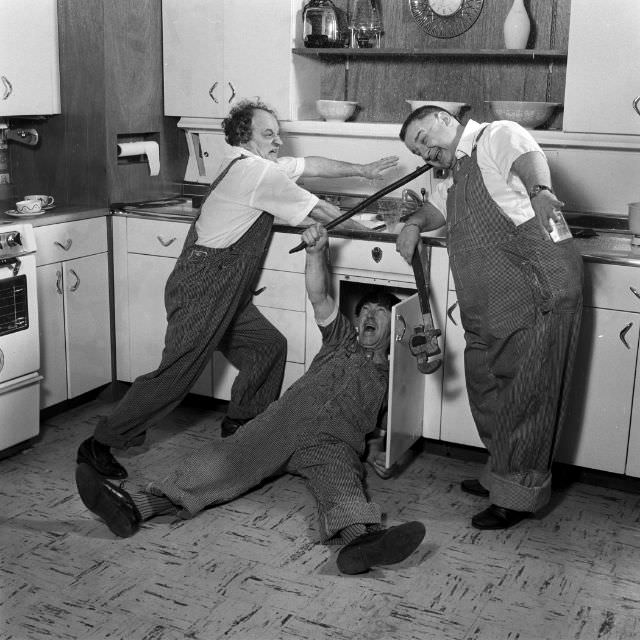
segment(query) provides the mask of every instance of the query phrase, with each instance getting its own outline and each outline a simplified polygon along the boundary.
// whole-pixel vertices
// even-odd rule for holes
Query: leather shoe
[[[90,465],[81,462],[76,469],[76,484],[81,500],[88,509],[101,518],[115,535],[123,538],[133,536],[139,529],[142,518],[130,495],[122,486],[118,487],[111,483],[103,477]]]
[[[482,497],[489,497],[490,493],[477,479],[464,479],[460,484],[462,491],[470,494]]]
[[[89,465],[95,469],[102,476],[119,479],[125,479],[128,475],[126,469],[117,461],[110,451],[110,447],[99,442],[94,437],[90,437],[79,445],[77,456],[77,463],[84,463]]]
[[[533,515],[529,512],[517,511],[492,504],[485,510],[472,517],[472,526],[477,529],[486,530],[495,530],[506,529]]]
[[[363,534],[342,548],[337,557],[337,566],[342,573],[352,575],[367,572],[372,566],[394,564],[406,559],[421,543],[425,535],[425,527],[421,522],[413,521],[385,529]]]
[[[239,428],[245,424],[249,420],[239,419],[233,419],[226,416],[222,419],[221,428],[221,437],[225,438],[230,436],[234,434]]]

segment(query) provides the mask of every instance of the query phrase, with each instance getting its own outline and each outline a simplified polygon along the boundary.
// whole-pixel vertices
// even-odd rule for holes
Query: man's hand
[[[388,156],[368,164],[361,165],[361,176],[371,180],[375,180],[382,177],[382,174],[389,169],[394,167],[398,164],[399,158],[398,156]]]
[[[552,230],[549,221],[551,219],[557,222],[559,219],[562,207],[564,206],[564,202],[560,201],[550,190],[541,191],[531,199],[531,204],[536,216],[544,228],[549,232]]]
[[[408,264],[411,264],[413,255],[420,239],[420,229],[414,224],[407,224],[401,230],[396,241],[396,250],[398,251]]]
[[[320,253],[324,250],[328,243],[328,232],[320,223],[314,223],[313,225],[304,230],[301,236],[302,239],[306,244],[305,250],[310,254]]]

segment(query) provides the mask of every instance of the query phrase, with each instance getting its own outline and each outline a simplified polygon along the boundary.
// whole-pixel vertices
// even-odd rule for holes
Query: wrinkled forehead
[[[274,115],[261,109],[256,109],[253,114],[252,121],[252,127],[255,132],[262,132],[266,130],[271,130],[272,132],[277,134],[279,131],[279,125],[277,120]]]

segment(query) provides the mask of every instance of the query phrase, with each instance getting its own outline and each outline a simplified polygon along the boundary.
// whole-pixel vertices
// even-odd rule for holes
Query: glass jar
[[[351,35],[351,41],[350,46],[354,48],[369,48],[373,47],[380,48],[381,44],[381,38],[383,31],[381,11],[378,0],[355,0],[349,22],[349,27]]]
[[[303,41],[305,47],[322,48],[339,47],[343,46],[338,16],[336,8],[330,0],[310,0],[305,6],[303,10]]]

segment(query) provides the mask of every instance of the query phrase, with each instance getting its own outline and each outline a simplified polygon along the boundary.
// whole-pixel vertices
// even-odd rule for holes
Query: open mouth
[[[377,327],[375,323],[371,321],[366,321],[363,325],[363,333],[375,333],[377,329]]]

